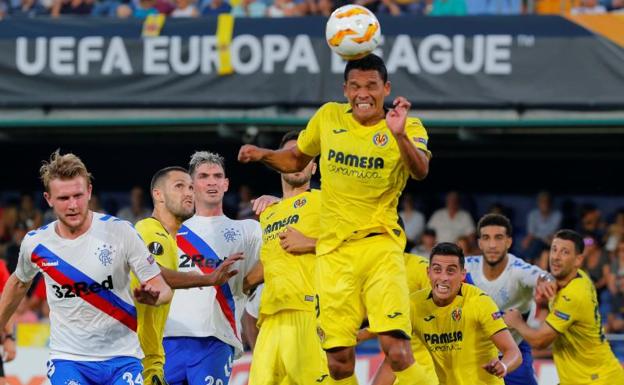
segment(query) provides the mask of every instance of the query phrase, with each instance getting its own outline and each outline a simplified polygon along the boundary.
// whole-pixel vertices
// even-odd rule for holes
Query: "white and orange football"
[[[326,39],[329,46],[334,52],[346,60],[353,60],[361,58],[372,52],[376,48],[380,41],[381,30],[379,22],[373,13],[365,7],[357,5],[345,5],[335,10],[328,19],[326,26]]]

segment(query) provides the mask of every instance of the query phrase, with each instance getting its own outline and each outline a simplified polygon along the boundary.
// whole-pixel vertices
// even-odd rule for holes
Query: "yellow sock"
[[[340,380],[336,380],[329,376],[328,377],[329,380],[328,385],[358,385],[358,382],[356,377],[355,374],[354,374],[349,377]]]
[[[397,383],[401,385],[437,385],[437,382],[431,382],[431,380],[427,378],[426,374],[421,366],[414,362],[412,365],[402,371],[394,372],[396,379],[395,384]]]

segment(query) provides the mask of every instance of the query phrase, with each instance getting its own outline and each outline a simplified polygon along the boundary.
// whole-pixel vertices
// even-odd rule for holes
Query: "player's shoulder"
[[[465,263],[466,269],[472,268],[480,265],[482,261],[482,255],[473,255],[471,256],[467,256],[465,259]]]
[[[327,114],[331,114],[335,113],[340,114],[346,113],[350,109],[350,105],[348,103],[332,102],[326,102],[317,110],[321,113]]]
[[[465,298],[465,301],[482,301],[486,298],[488,298],[484,300],[492,300],[490,296],[484,291],[478,287],[472,284],[466,283],[462,283],[460,294]]]
[[[34,248],[36,245],[44,242],[50,238],[50,236],[54,235],[54,228],[56,221],[44,225],[37,229],[27,232],[24,237],[21,244],[22,249],[26,250]]]
[[[408,127],[419,129],[424,129],[424,126],[420,118],[416,117],[408,116],[406,119],[406,127],[410,128]]]
[[[242,232],[243,236],[248,237],[261,236],[262,232],[260,222],[254,219],[230,219],[226,222],[225,231],[233,231],[237,230]]]
[[[592,300],[588,294],[592,293],[593,284],[591,280],[587,274],[582,270],[578,270],[577,275],[563,288],[559,292],[557,297],[566,301],[576,300],[577,301],[588,300]]]
[[[410,302],[417,307],[423,305],[432,295],[432,289],[430,288],[425,288],[414,292],[410,294]]]
[[[406,263],[410,264],[428,266],[429,264],[429,259],[423,256],[417,254],[409,253],[405,252],[404,255],[406,262]]]
[[[164,230],[163,226],[160,221],[152,217],[150,217],[137,221],[134,227],[141,234],[148,233],[152,233]]]

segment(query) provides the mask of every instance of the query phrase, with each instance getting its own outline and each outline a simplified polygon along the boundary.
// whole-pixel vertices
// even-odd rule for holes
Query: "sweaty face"
[[[549,256],[549,260],[551,272],[554,277],[559,280],[563,280],[569,277],[576,269],[580,267],[582,260],[581,256],[577,255],[573,241],[556,238],[552,242]]]
[[[505,227],[501,226],[485,226],[480,229],[480,236],[478,242],[479,247],[483,254],[485,260],[489,265],[494,266],[498,264],[504,260],[513,240],[507,235]]]
[[[174,215],[174,216],[183,221],[191,217],[194,212],[194,197],[192,181],[189,174],[179,171],[171,171],[165,180],[165,183],[163,187],[165,208]]]
[[[460,266],[459,257],[454,255],[436,255],[431,259],[428,271],[429,278],[431,283],[434,302],[439,306],[444,306],[450,304],[459,292],[466,273],[464,269]]]
[[[316,165],[314,161],[311,161],[303,170],[298,172],[292,173],[283,173],[281,174],[284,181],[291,186],[296,188],[304,185],[309,182],[316,168]],[[296,140],[292,140],[285,143],[283,147],[285,149],[289,149],[297,146]]]
[[[225,175],[223,168],[219,165],[210,163],[205,163],[198,166],[195,170],[193,178],[193,186],[195,194],[195,199],[197,204],[212,205],[217,205],[222,203],[224,194],[228,190],[229,182]]]
[[[347,79],[344,85],[344,94],[351,106],[354,118],[362,125],[373,125],[385,117],[384,108],[384,98],[390,94],[390,83],[383,81],[379,72],[372,70],[363,71],[355,69],[349,71]]]
[[[73,232],[83,227],[88,216],[88,206],[91,195],[92,187],[85,177],[78,176],[71,179],[54,179],[49,182],[49,192],[45,192],[44,196],[47,202],[54,212],[61,224]]]

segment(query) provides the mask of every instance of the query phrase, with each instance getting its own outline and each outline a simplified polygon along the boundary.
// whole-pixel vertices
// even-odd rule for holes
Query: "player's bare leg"
[[[379,333],[379,338],[380,344],[392,371],[401,385],[412,385],[421,384],[425,376],[422,368],[415,362],[411,348],[410,341],[398,332]]]
[[[326,351],[328,360],[328,365],[331,379],[333,384],[348,385],[357,385],[357,380],[354,374],[355,368],[355,347],[336,347]]]

